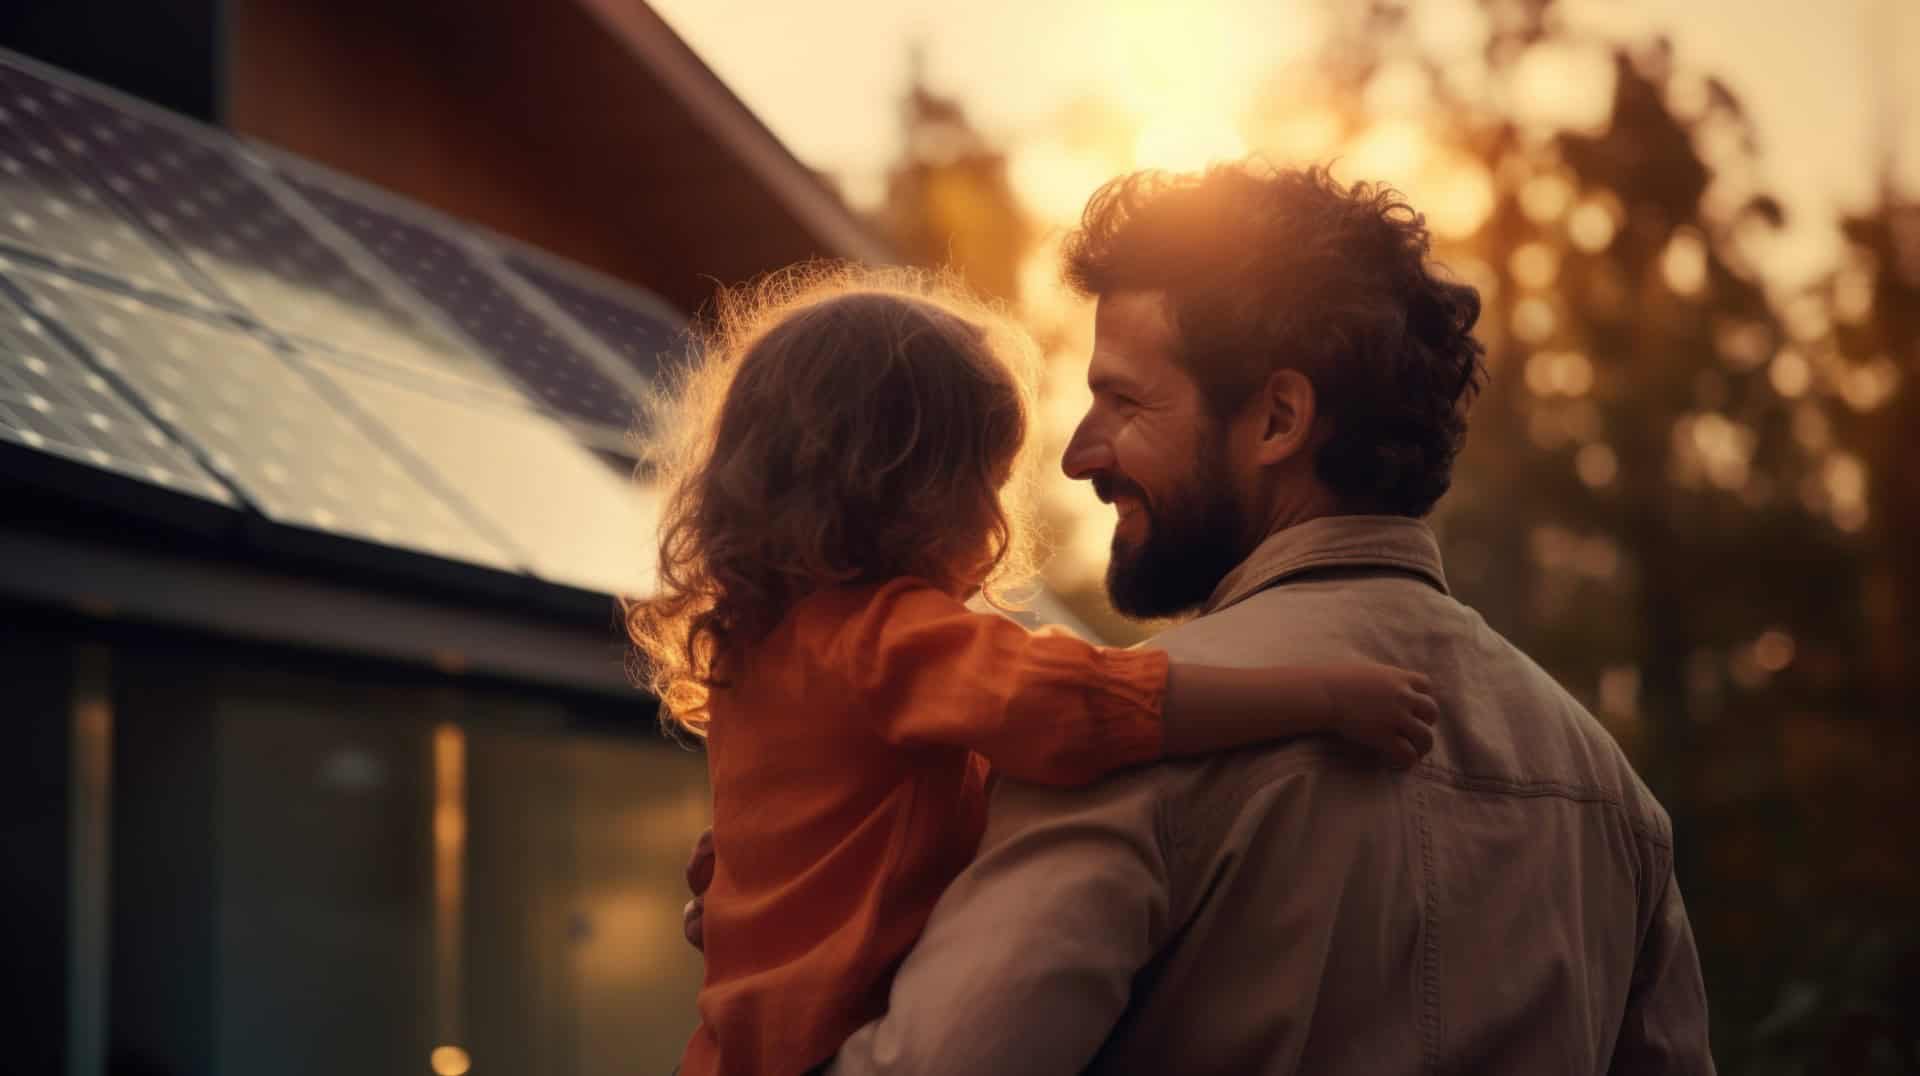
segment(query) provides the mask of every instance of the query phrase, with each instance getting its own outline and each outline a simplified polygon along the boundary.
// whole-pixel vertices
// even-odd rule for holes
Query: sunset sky
[[[898,152],[900,91],[907,85],[911,47],[922,44],[932,87],[961,99],[978,125],[1012,149],[1014,180],[1043,216],[1061,216],[1105,173],[1133,164],[1183,165],[1237,148],[1229,118],[1245,107],[1253,86],[1314,48],[1316,0],[1217,0],[1188,4],[1061,0],[1036,5],[1026,0],[814,0],[805,4],[774,4],[759,0],[653,0],[653,5],[806,163],[835,175],[855,205],[875,200],[885,168]],[[1903,186],[1920,193],[1920,107],[1895,102],[1920,100],[1920,73],[1895,59],[1920,53],[1920,6],[1891,0],[1836,0],[1818,5],[1795,0],[1586,0],[1560,6],[1564,18],[1615,37],[1665,31],[1675,40],[1681,64],[1729,82],[1760,127],[1766,178],[1796,212],[1796,276],[1825,268],[1836,246],[1827,221],[1837,208],[1861,204],[1876,187],[1883,146],[1891,146]],[[1067,106],[1089,99],[1103,100],[1144,124],[1132,162],[1065,160],[1051,136]],[[1471,24],[1480,7],[1469,0],[1425,0],[1413,7],[1425,38],[1446,45]],[[1391,173],[1391,153],[1361,160]]]
[[[1058,235],[1101,181],[1135,167],[1187,168],[1252,151],[1287,161],[1339,158],[1339,178],[1384,180],[1404,190],[1441,240],[1470,241],[1491,210],[1500,178],[1455,143],[1426,71],[1414,63],[1386,64],[1364,90],[1356,126],[1346,127],[1308,62],[1323,39],[1328,0],[1200,0],[1185,4],[1108,0],[816,0],[798,5],[749,0],[650,0],[661,14],[804,162],[833,176],[854,206],[874,206],[901,148],[901,103],[918,45],[931,89],[961,101],[973,123],[1009,153],[1009,178],[1029,211]],[[1744,190],[1772,190],[1789,207],[1790,228],[1749,251],[1764,284],[1790,312],[1801,290],[1847,264],[1837,214],[1869,204],[1889,159],[1902,189],[1920,197],[1920,105],[1920,71],[1899,59],[1920,53],[1920,4],[1902,0],[1560,0],[1551,16],[1579,32],[1524,54],[1506,81],[1491,77],[1482,59],[1490,3],[1485,0],[1416,0],[1409,25],[1453,92],[1515,117],[1535,135],[1605,123],[1615,79],[1607,43],[1641,43],[1662,32],[1675,42],[1676,77],[1666,92],[1679,115],[1706,108],[1706,77],[1719,77],[1739,96],[1755,126],[1761,151],[1757,174],[1714,149],[1727,143],[1705,127],[1698,144],[1707,161],[1730,161],[1718,191],[1738,204]],[[1086,583],[1105,562],[1111,515],[1084,487],[1049,470],[1045,497],[1072,512],[1050,580]],[[1057,354],[1078,358],[1089,347],[1086,310],[1059,287],[1056,257],[1041,243],[1022,267],[1022,311],[1030,326],[1055,333]],[[1057,441],[1086,407],[1082,364],[1051,363],[1044,394],[1046,426]],[[1549,395],[1566,379],[1592,372],[1584,355],[1548,351],[1527,364]],[[1677,288],[1697,287],[1706,263],[1699,243],[1681,236],[1664,268]],[[1619,221],[1591,206],[1567,216],[1567,231],[1575,246],[1603,245]],[[1705,449],[1741,447],[1734,423],[1691,429]],[[1521,322],[1549,308],[1537,298],[1515,306],[1515,333],[1544,329]],[[1775,384],[1798,390],[1791,355]]]

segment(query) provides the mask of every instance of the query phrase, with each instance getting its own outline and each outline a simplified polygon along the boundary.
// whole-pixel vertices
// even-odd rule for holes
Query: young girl
[[[1028,543],[1016,496],[1030,410],[1024,370],[1032,344],[1005,319],[920,276],[842,273],[787,278],[722,308],[723,331],[655,417],[653,454],[667,488],[655,596],[628,607],[628,625],[670,721],[707,741],[716,857],[704,915],[706,978],[697,1002],[702,1021],[682,1057],[682,1075],[801,1073],[831,1058],[848,1034],[883,1012],[890,979],[944,888],[971,858],[983,830],[988,766],[1020,780],[1076,786],[1130,764],[1331,730],[1407,766],[1429,747],[1434,706],[1419,675],[1385,667],[1229,669],[1171,663],[1161,651],[1106,649],[967,609],[962,601],[1028,570]]]

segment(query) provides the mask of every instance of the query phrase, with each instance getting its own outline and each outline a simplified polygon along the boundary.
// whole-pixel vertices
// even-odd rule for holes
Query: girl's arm
[[[1392,754],[1402,732],[1418,750],[1425,750],[1424,724],[1404,714],[1416,705],[1398,690],[1413,675],[1370,665],[1327,670],[1231,669],[1184,665],[1171,678],[1169,657],[1160,651],[1098,648],[1063,633],[1033,633],[1002,617],[971,612],[949,595],[911,579],[878,586],[834,627],[824,655],[861,698],[884,740],[901,745],[932,744],[963,747],[983,755],[999,770],[1018,779],[1057,785],[1082,785],[1120,768],[1174,754],[1200,753],[1323,730],[1349,734]]]
[[[1369,748],[1396,765],[1409,766],[1432,747],[1431,723],[1438,717],[1438,703],[1431,697],[1428,679],[1419,673],[1376,663],[1352,663],[1321,666],[1240,668],[1175,663],[1171,667],[1162,718],[1164,749],[1167,755],[1196,755],[1309,733],[1333,733]]]

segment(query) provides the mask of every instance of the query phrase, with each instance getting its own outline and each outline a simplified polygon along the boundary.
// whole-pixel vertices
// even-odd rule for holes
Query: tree
[[[1007,158],[974,129],[958,102],[935,93],[926,82],[924,63],[916,50],[910,87],[902,103],[903,158],[890,170],[886,200],[879,223],[910,262],[953,269],[982,294],[1009,301],[1017,297],[1019,262],[1033,235],[1007,179]]]

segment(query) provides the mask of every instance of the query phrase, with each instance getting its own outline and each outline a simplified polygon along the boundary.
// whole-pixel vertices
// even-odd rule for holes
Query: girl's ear
[[[1298,370],[1280,369],[1270,375],[1256,403],[1261,424],[1255,459],[1263,466],[1271,466],[1302,455],[1312,447],[1317,416],[1317,398],[1311,381]]]

